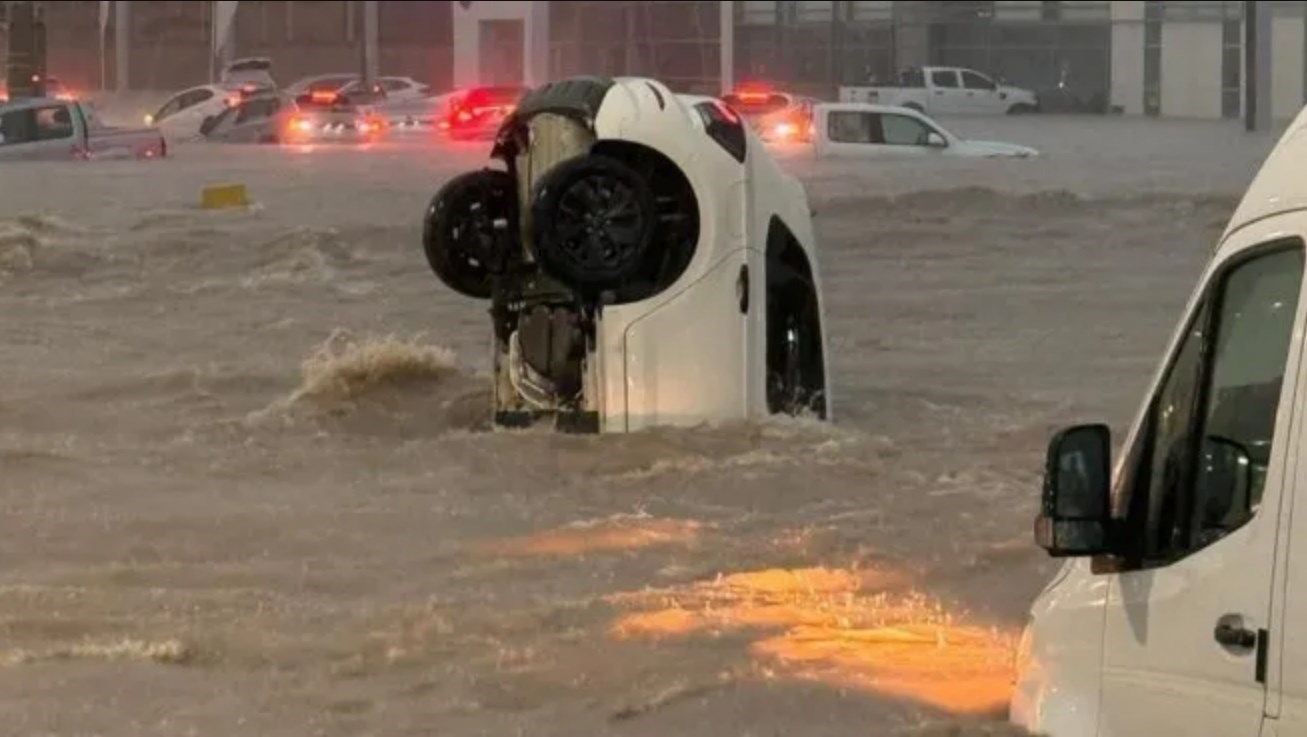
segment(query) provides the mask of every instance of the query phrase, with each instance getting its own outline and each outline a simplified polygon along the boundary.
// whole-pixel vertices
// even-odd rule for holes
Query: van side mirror
[[[1111,552],[1109,536],[1110,516],[1110,430],[1106,425],[1094,424],[1070,427],[1059,432],[1050,442],[1047,453],[1040,514],[1035,521],[1035,541],[1053,557],[1087,557]]]
[[[927,145],[931,147],[942,148],[947,148],[947,143],[943,137],[937,132],[930,132],[927,136],[926,141]]]

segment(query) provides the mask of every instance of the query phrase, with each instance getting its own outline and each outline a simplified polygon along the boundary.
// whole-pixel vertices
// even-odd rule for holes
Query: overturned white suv
[[[430,267],[448,287],[470,298],[489,300],[494,339],[494,419],[497,426],[524,427],[546,421],[562,431],[625,432],[659,425],[686,425],[787,414],[830,419],[831,407],[820,283],[808,202],[800,182],[784,173],[738,116],[718,99],[675,94],[652,79],[581,77],[550,83],[526,92],[499,130],[490,156],[505,166],[464,173],[448,182],[434,197],[425,215],[424,248]]]

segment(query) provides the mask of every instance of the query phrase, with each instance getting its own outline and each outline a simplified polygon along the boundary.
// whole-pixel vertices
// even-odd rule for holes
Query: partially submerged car
[[[246,99],[227,107],[221,112],[206,119],[199,130],[206,141],[225,143],[239,143],[274,144],[280,142],[286,129],[290,127],[292,118],[297,109],[293,100],[286,94],[267,94]]]
[[[831,418],[825,333],[815,241],[807,197],[799,181],[783,172],[749,128],[721,100],[677,94],[653,79],[580,77],[530,89],[499,129],[490,155],[504,166],[461,174],[439,190],[427,210],[423,238],[427,262],[443,283],[463,296],[489,301],[493,335],[493,401],[496,426],[519,426],[551,422],[556,429],[606,433],[784,414]]]
[[[814,106],[813,145],[818,156],[879,156],[894,155],[943,156],[977,158],[1013,157],[1022,158],[1038,156],[1039,152],[1029,147],[1010,143],[964,139],[956,135],[925,114],[912,108],[861,103],[821,103]]]
[[[78,96],[74,90],[61,80],[47,76],[43,82],[44,92],[43,97],[64,100],[76,100]],[[5,82],[0,79],[0,103],[9,102],[10,95]]]
[[[362,90],[348,96],[339,92],[315,91],[295,97],[292,109],[279,129],[280,141],[288,143],[311,143],[333,141],[372,142],[384,136],[389,129],[388,120],[378,112],[376,101],[384,96],[384,92]]]
[[[0,161],[33,160],[79,160],[121,158],[161,158],[167,155],[167,146],[162,134],[154,128],[118,128],[104,125],[87,102],[49,98],[30,98],[0,105]]]
[[[502,86],[478,87],[456,91],[444,97],[444,110],[438,117],[437,128],[452,140],[470,140],[493,139],[506,119],[512,114],[519,100],[528,91],[524,87],[510,85]]]
[[[257,144],[303,144],[333,142],[376,142],[389,131],[386,119],[365,106],[354,105],[344,98],[334,97],[329,101],[315,101],[310,97],[297,100],[285,94],[277,93],[253,97],[231,106],[206,120],[200,130],[206,141],[218,143]]]
[[[780,91],[765,83],[749,82],[741,85],[721,98],[751,126],[761,139],[768,142],[805,142],[811,140],[813,108],[820,100],[806,96]]]
[[[253,97],[267,94],[276,89],[276,83],[271,74],[271,61],[263,57],[251,57],[236,60],[223,69],[218,83],[195,86],[181,91],[171,96],[155,112],[144,116],[146,125],[157,126],[169,140],[182,141],[197,139],[203,135],[201,129],[209,118],[217,116],[225,110]]]

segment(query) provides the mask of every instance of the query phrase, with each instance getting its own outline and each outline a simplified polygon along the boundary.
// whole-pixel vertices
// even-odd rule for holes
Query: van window
[[[1125,514],[1126,529],[1135,547],[1137,563],[1146,566],[1169,563],[1202,548],[1246,524],[1258,511],[1275,436],[1275,423],[1305,265],[1301,241],[1266,249],[1225,269],[1202,300],[1160,386],[1118,480],[1117,505]]]

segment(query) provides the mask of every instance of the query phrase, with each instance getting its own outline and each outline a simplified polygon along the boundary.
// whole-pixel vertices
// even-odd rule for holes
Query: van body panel
[[[1256,735],[1264,713],[1277,705],[1278,696],[1268,700],[1268,683],[1257,679],[1257,647],[1231,648],[1216,642],[1214,632],[1220,622],[1228,620],[1252,632],[1273,631],[1272,606],[1284,487],[1296,438],[1295,417],[1305,310],[1300,258],[1297,275],[1270,274],[1255,278],[1281,280],[1281,286],[1297,295],[1296,314],[1282,324],[1288,332],[1284,339],[1269,338],[1268,354],[1257,355],[1259,333],[1276,330],[1248,322],[1230,331],[1233,338],[1221,369],[1233,386],[1257,386],[1267,376],[1239,376],[1239,371],[1256,372],[1285,354],[1278,404],[1273,411],[1274,430],[1259,503],[1252,517],[1228,534],[1172,563],[1111,576],[1112,582],[1105,620],[1101,720],[1115,733],[1131,733],[1143,727],[1164,731],[1202,729],[1214,734]],[[1212,299],[1225,276],[1241,265],[1256,269],[1257,249],[1301,233],[1301,216],[1287,215],[1267,220],[1239,232],[1221,246],[1196,293]],[[1232,294],[1224,292],[1220,326],[1241,318]],[[1209,413],[1222,411],[1213,397]],[[1250,310],[1250,320],[1262,317]],[[1240,336],[1254,336],[1240,343]]]
[[[1035,603],[1023,642],[1010,719],[1032,731],[1053,735],[1214,734],[1226,735],[1307,734],[1307,635],[1293,626],[1307,615],[1307,565],[1295,563],[1290,538],[1307,539],[1307,513],[1293,524],[1293,492],[1307,467],[1297,462],[1297,449],[1304,446],[1305,367],[1301,359],[1307,311],[1304,289],[1302,243],[1307,235],[1307,212],[1295,211],[1263,216],[1229,232],[1198,282],[1114,468],[1114,513],[1120,518],[1130,507],[1128,473],[1157,474],[1160,468],[1135,463],[1135,452],[1155,435],[1150,425],[1173,422],[1152,411],[1157,406],[1193,407],[1204,420],[1175,422],[1166,431],[1174,449],[1178,429],[1201,427],[1204,434],[1229,425],[1219,412],[1252,413],[1255,426],[1271,433],[1252,465],[1261,497],[1250,492],[1242,504],[1250,510],[1210,539],[1191,533],[1198,542],[1177,549],[1172,559],[1149,560],[1135,569],[1118,572],[1085,559],[1075,559]],[[1173,402],[1171,375],[1188,344],[1200,345],[1203,381],[1190,393],[1206,399]],[[1221,622],[1256,635],[1256,646],[1221,644],[1215,635]],[[1193,517],[1177,516],[1173,524],[1192,525],[1211,501],[1190,486],[1175,494],[1190,497]],[[1097,601],[1090,591],[1107,592],[1098,627],[1083,615]],[[1256,395],[1278,381],[1278,402]],[[1094,664],[1084,651],[1101,642],[1101,662]],[[1293,314],[1276,312],[1279,305],[1297,298]],[[1266,672],[1259,674],[1258,658],[1265,647]],[[1279,355],[1284,355],[1282,379],[1275,375]],[[1307,556],[1307,544],[1300,544],[1297,557]]]
[[[1044,591],[1035,602],[1031,612],[1031,626],[1027,627],[1018,648],[1018,680],[1015,686],[1010,715],[1012,721],[1032,732],[1069,737],[1095,737],[1098,733],[1098,711],[1103,624],[1109,582],[1106,577],[1092,575],[1088,559],[1069,561],[1066,575]]]

